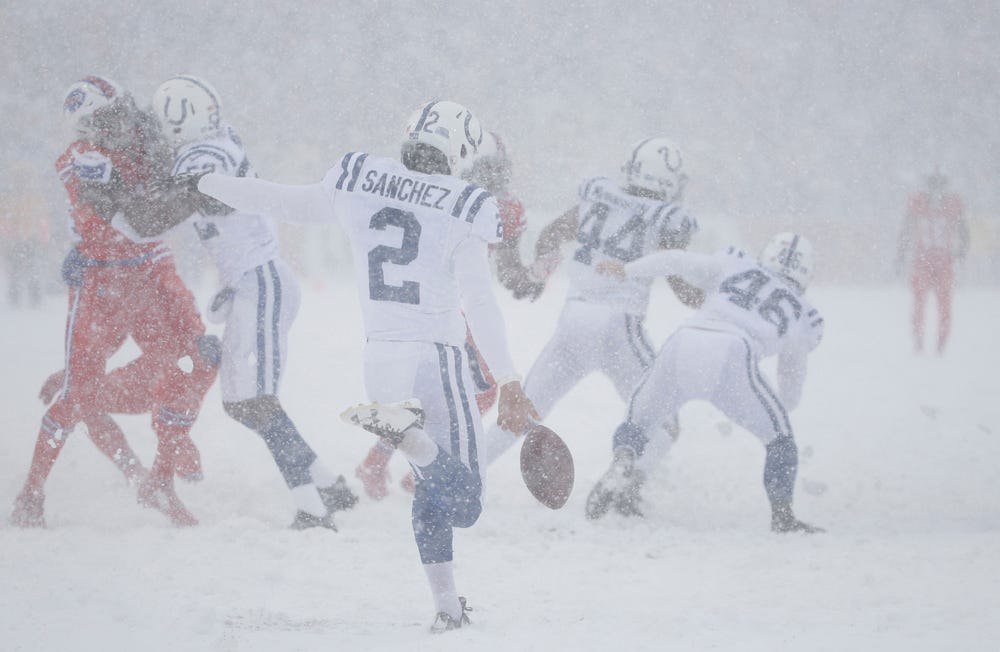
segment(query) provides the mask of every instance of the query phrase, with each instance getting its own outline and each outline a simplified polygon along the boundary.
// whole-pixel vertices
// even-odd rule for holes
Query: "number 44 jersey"
[[[583,181],[579,191],[577,243],[569,268],[571,282],[568,298],[600,304],[635,315],[645,315],[652,278],[629,279],[623,283],[598,273],[595,269],[600,262],[610,260],[628,263],[663,248],[685,249],[698,224],[680,205],[637,196],[627,193],[607,178],[598,177]]]

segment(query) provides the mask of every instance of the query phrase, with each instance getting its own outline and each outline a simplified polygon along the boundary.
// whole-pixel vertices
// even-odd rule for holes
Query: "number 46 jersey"
[[[659,273],[679,274],[687,281],[705,290],[707,295],[701,308],[681,326],[733,333],[746,339],[757,359],[783,353],[807,354],[819,344],[823,331],[823,320],[818,311],[809,304],[799,290],[781,276],[761,266],[755,259],[734,248],[711,255],[674,251],[658,253],[626,266],[628,276],[645,277]]]

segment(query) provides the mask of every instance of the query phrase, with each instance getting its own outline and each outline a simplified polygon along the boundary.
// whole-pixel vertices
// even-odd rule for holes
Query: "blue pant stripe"
[[[477,444],[473,419],[473,414],[465,387],[464,387],[461,350],[457,347],[451,347],[455,357],[455,368],[456,380],[462,405],[463,413],[466,420],[466,432],[468,441],[469,465],[474,477],[479,478],[480,472],[478,461]]]
[[[439,356],[439,365],[441,373],[443,390],[449,413],[450,427],[450,442],[451,440],[450,454],[457,457],[460,455],[460,432],[459,428],[457,407],[451,385],[449,374],[447,355],[447,351],[444,345],[436,343]]]
[[[274,304],[272,316],[272,353],[273,359],[272,382],[272,393],[277,395],[281,369],[280,330],[280,322],[282,291],[280,277],[273,261],[269,261],[268,265],[271,275],[273,287],[274,300]]]
[[[257,266],[256,271],[258,282],[257,329],[257,357],[256,361],[257,371],[257,378],[256,387],[258,396],[266,394],[265,381],[264,362],[266,354],[266,338],[265,327],[267,294],[265,278],[262,266]]]

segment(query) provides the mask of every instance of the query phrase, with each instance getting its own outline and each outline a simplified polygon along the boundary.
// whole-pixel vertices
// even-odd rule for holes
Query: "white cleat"
[[[340,418],[347,423],[358,426],[384,439],[395,447],[401,442],[407,429],[415,426],[422,427],[424,420],[424,413],[418,399],[410,399],[394,403],[370,403],[357,405],[347,409],[341,413]]]

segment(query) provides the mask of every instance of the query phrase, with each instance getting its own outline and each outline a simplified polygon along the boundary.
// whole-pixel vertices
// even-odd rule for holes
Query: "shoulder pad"
[[[339,169],[340,173],[335,184],[336,190],[340,190],[353,191],[356,184],[361,175],[361,171],[368,156],[368,153],[363,153],[351,152],[344,155],[339,164],[333,169]]]
[[[579,198],[582,200],[591,200],[593,191],[602,186],[609,180],[605,177],[594,177],[583,181],[579,188]]]

